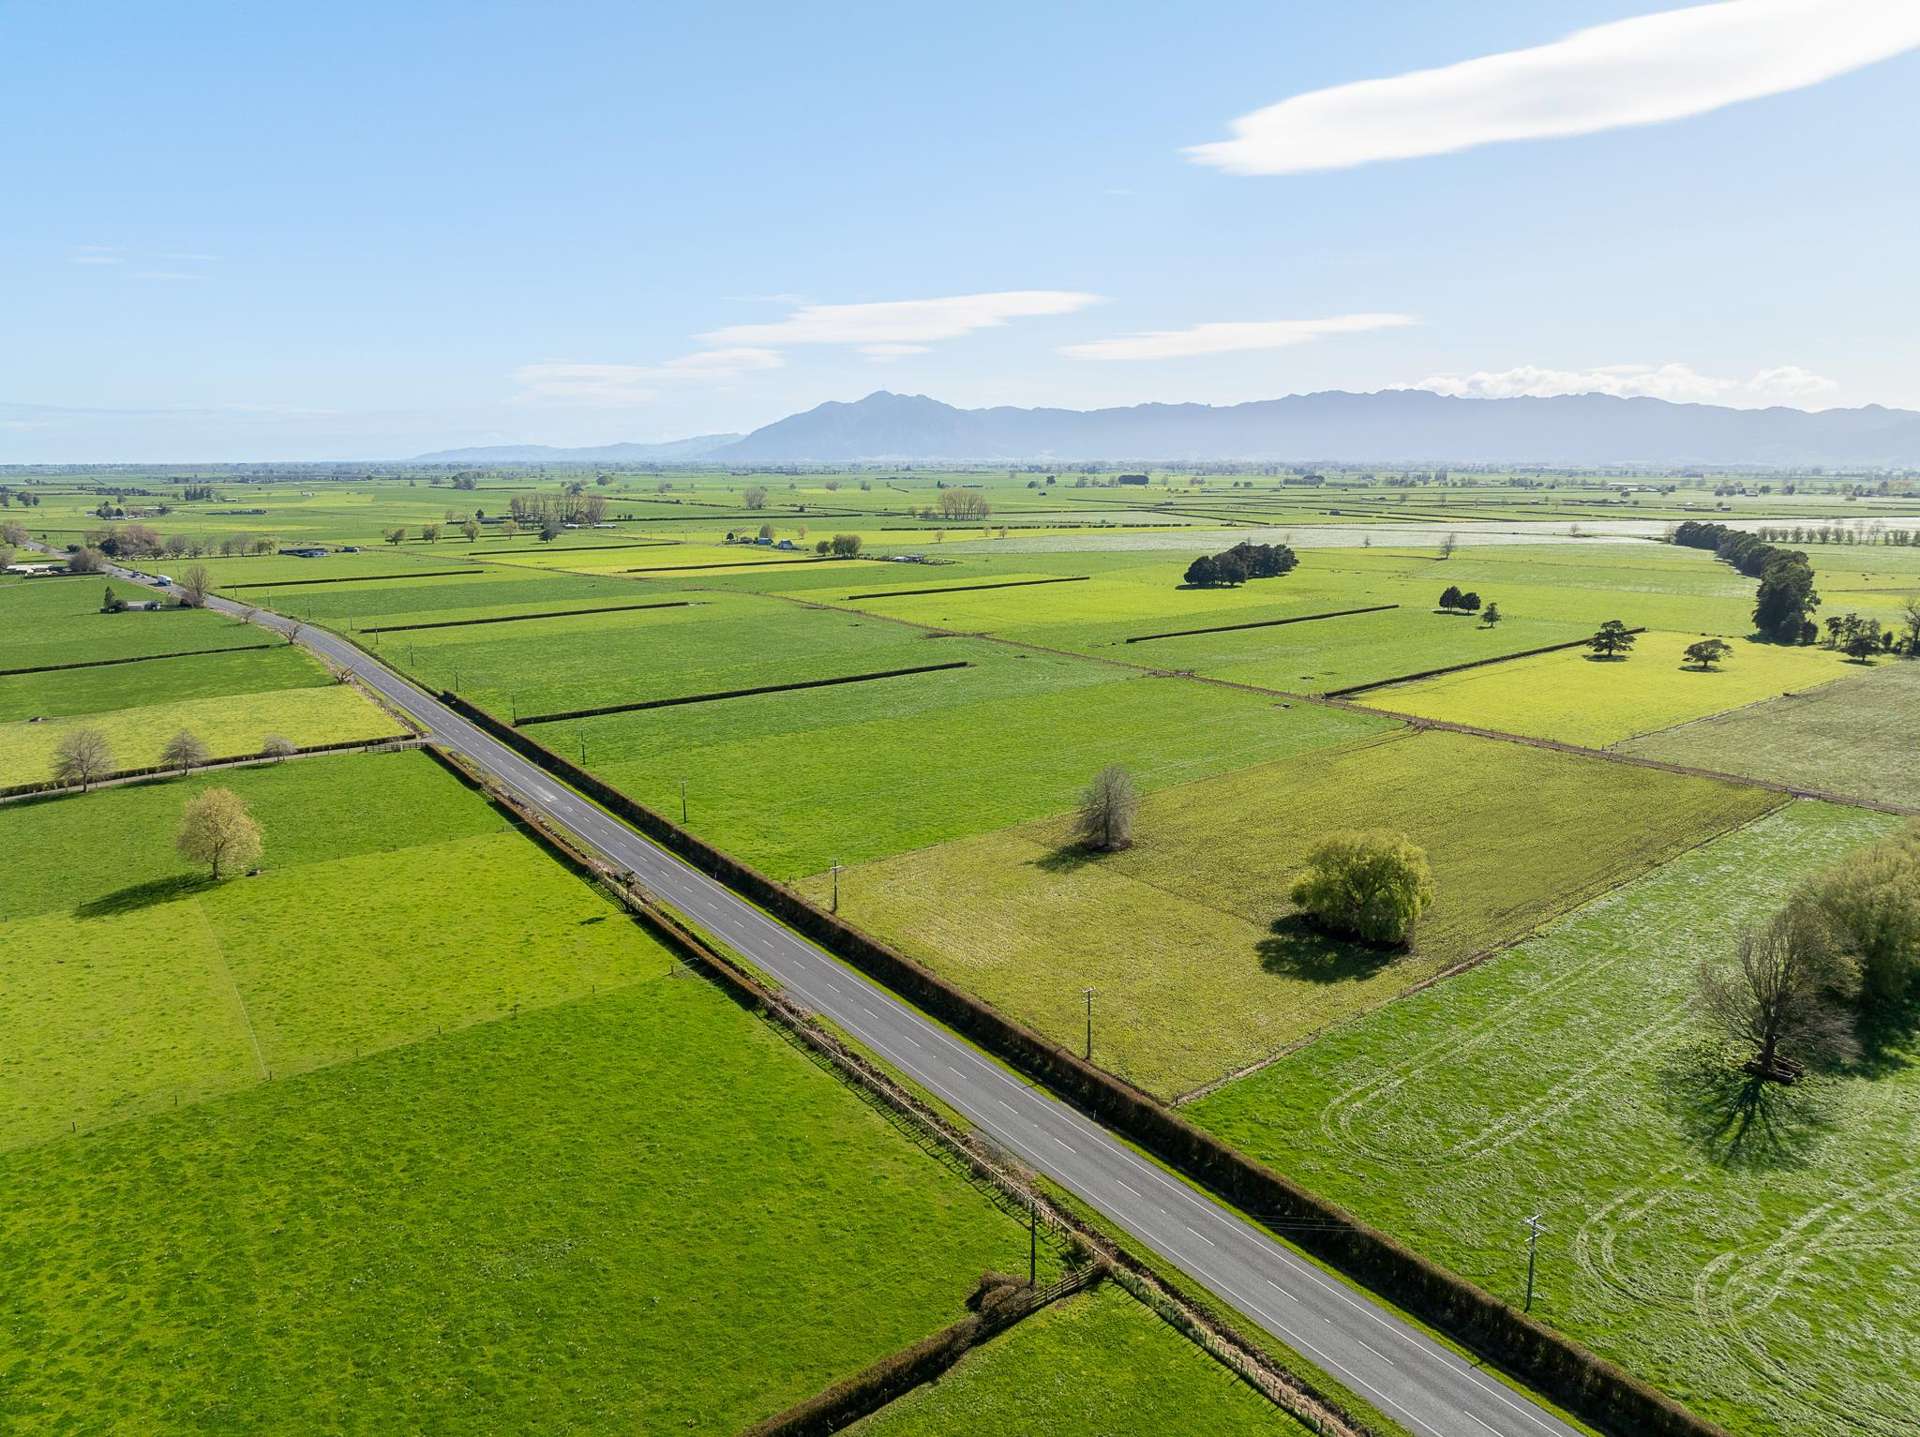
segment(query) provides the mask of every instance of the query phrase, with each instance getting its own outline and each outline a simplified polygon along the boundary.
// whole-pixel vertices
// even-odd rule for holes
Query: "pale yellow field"
[[[375,739],[405,733],[403,726],[350,685],[332,685],[163,703],[35,722],[23,721],[0,725],[0,786],[51,779],[55,748],[63,735],[77,728],[96,728],[107,738],[116,771],[155,765],[166,742],[183,728],[196,734],[215,757],[234,757],[258,752],[266,735],[282,735],[298,747],[360,738]]]

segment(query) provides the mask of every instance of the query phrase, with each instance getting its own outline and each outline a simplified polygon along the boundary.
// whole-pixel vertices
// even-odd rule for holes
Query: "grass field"
[[[1051,1437],[1238,1437],[1242,1434],[1299,1435],[1309,1430],[1260,1396],[1115,1284],[1109,1283],[1041,1311],[971,1354],[938,1381],[916,1389],[848,1430],[860,1437],[955,1437],[983,1432],[1044,1433]]]
[[[249,800],[268,837],[262,876],[207,884],[170,853],[171,823],[200,780],[177,780],[10,807],[0,819],[20,841],[0,944],[0,1251],[16,1280],[0,1286],[0,1426],[13,1430],[737,1430],[953,1320],[978,1273],[1025,1259],[1025,1227],[759,1020],[683,969],[627,918],[423,754],[324,758],[222,775]],[[745,1346],[751,1363],[708,1360]]]
[[[1604,660],[1578,648],[1367,692],[1356,699],[1369,707],[1596,747],[1848,676],[1859,669],[1835,652],[1734,639],[1733,651],[1719,668],[1705,672],[1685,663],[1683,652],[1699,635],[1655,631],[1640,635],[1629,657]]]
[[[1780,800],[1753,790],[1439,732],[1388,738],[1322,750],[1149,794],[1141,808],[1132,850],[1091,859],[1068,847],[1065,821],[1053,818],[875,862],[840,874],[840,911],[1060,1042],[1077,1049],[1083,1039],[1083,987],[1095,988],[1095,1059],[1162,1096],[1188,1092],[1510,939],[1713,834],[1762,814]],[[1285,892],[1306,850],[1326,832],[1358,823],[1404,830],[1429,851],[1439,895],[1409,956],[1329,941],[1294,916]],[[825,874],[803,886],[825,898]]]
[[[0,1289],[0,1330],[10,1334],[0,1424],[22,1430],[682,1431],[729,1434],[953,1320],[978,1273],[1025,1259],[1024,1227],[910,1143],[827,1074],[701,980],[651,980],[183,1108],[0,1155],[0,1248],[16,1278]],[[648,970],[658,953],[623,922],[628,961]]]
[[[250,801],[267,838],[261,876],[212,884],[172,852],[171,836],[184,800],[214,780],[189,779],[37,803],[4,815],[9,827],[34,845],[0,931],[0,1031],[9,1034],[9,1062],[0,1085],[0,1147],[17,1145],[312,1067],[664,972],[666,960],[650,954],[642,971],[624,920],[422,754],[401,754],[310,760],[222,774],[218,780]],[[360,821],[308,816],[337,806],[338,785],[379,785],[371,800],[350,806]]]
[[[37,674],[0,676],[0,724],[34,716],[49,717],[105,712],[125,707],[131,697],[142,705],[325,685],[330,680],[325,668],[300,649],[283,644],[269,644],[263,634],[259,646],[241,651],[147,660],[136,666],[126,665],[58,670]]]
[[[167,653],[188,652],[256,642],[260,632],[205,610],[173,609],[112,614],[100,612],[107,581],[79,577],[25,580],[0,579],[0,670]]]
[[[63,735],[77,728],[94,728],[104,735],[112,752],[114,770],[157,765],[165,743],[183,728],[198,735],[215,758],[259,753],[264,737],[279,734],[300,747],[354,739],[377,739],[407,733],[405,727],[349,685],[326,685],[172,701],[31,722],[20,720],[0,725],[0,786],[50,779],[55,749]]]
[[[925,660],[972,658],[970,668],[848,686],[543,725],[534,732],[569,756],[584,750],[589,766],[639,800],[678,815],[680,779],[686,779],[690,826],[781,879],[1002,827],[1061,809],[1110,761],[1127,764],[1142,787],[1150,790],[1380,731],[1386,723],[1364,716],[1296,705],[1289,710],[1257,695],[1177,680],[1153,678],[1068,657],[1023,654],[969,640],[920,643]]]
[[[1879,814],[1799,802],[1610,894],[1489,964],[1384,1009],[1188,1109],[1206,1127],[1508,1299],[1519,1300],[1526,1268],[1523,1217],[1545,1216],[1536,1312],[1735,1431],[1769,1437],[1907,1433],[1920,1395],[1920,1279],[1909,1256],[1920,1199],[1911,1153],[1920,1128],[1920,1075],[1911,1035],[1892,1036],[1860,1070],[1793,1090],[1770,1089],[1764,1108],[1748,1107],[1729,1058],[1700,1046],[1689,1005],[1695,966],[1704,955],[1727,952],[1738,927],[1773,910],[1793,882],[1898,822]]]
[[[1779,697],[1715,717],[1644,735],[1618,745],[1622,751],[1689,765],[1804,785],[1832,792],[1920,806],[1920,743],[1916,743],[1916,716],[1920,716],[1920,662],[1881,660],[1873,668],[1791,697]]]

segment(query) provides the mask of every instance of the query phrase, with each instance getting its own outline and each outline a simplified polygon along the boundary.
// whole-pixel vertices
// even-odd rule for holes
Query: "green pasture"
[[[1732,653],[1712,671],[1702,670],[1684,660],[1684,650],[1702,636],[1696,633],[1651,632],[1640,635],[1628,656],[1602,659],[1582,647],[1366,692],[1356,700],[1367,707],[1597,747],[1846,677],[1860,668],[1834,651],[1734,639]]]
[[[664,977],[665,957],[628,922],[609,920],[608,953],[645,980],[212,1099],[0,1155],[0,1250],[14,1279],[0,1288],[0,1329],[9,1335],[0,1424],[18,1430],[684,1431],[728,1435],[954,1320],[979,1273],[1025,1262],[1025,1224],[901,1135],[841,1083],[701,979]],[[572,921],[605,905],[564,876],[578,897],[556,911]],[[551,893],[533,923],[552,931]],[[476,871],[475,884],[525,877]]]
[[[56,748],[66,733],[83,728],[97,730],[108,741],[114,771],[158,765],[165,744],[183,728],[199,737],[214,758],[258,754],[266,737],[278,735],[301,747],[359,739],[373,740],[405,734],[409,730],[350,685],[324,685],[168,701],[36,721],[21,720],[0,724],[0,786],[51,779]]]
[[[688,606],[364,636],[362,641],[395,666],[436,687],[449,687],[503,716],[559,711],[865,673],[966,659],[984,652],[982,645],[929,640],[923,632],[864,616],[812,609],[758,596],[651,589],[628,585],[605,602],[638,603],[686,600]],[[702,715],[682,719],[690,727],[705,721]]]
[[[313,760],[220,776],[253,805],[266,837],[260,875],[213,883],[174,853],[171,840],[185,799],[213,782],[191,779],[39,803],[0,818],[46,844],[29,856],[28,894],[0,931],[0,1031],[9,1034],[9,1064],[0,1073],[0,1146],[19,1145],[332,1062],[665,972],[664,957],[635,954],[623,916],[526,841],[422,754]],[[387,830],[414,827],[401,803],[419,806],[418,841],[401,848],[381,841]],[[102,873],[92,885],[50,883],[74,860]],[[354,809],[359,824],[307,817],[318,804]],[[381,782],[342,806],[337,784]],[[127,867],[114,866],[118,847],[141,845]]]
[[[1070,658],[942,639],[919,645],[927,660],[970,659],[972,667],[873,682],[542,725],[532,732],[644,803],[678,816],[683,779],[692,829],[782,879],[1005,827],[1068,807],[1101,766],[1124,762],[1145,790],[1163,787],[1381,731],[1387,722],[1328,709],[1280,705],[1262,696],[1180,680],[1155,678]]]
[[[0,670],[211,649],[258,642],[260,632],[208,611],[174,608],[139,612],[101,613],[107,580],[85,576],[23,580],[0,580]],[[133,597],[136,587],[122,582],[113,585],[117,592]]]
[[[1883,658],[1867,669],[1813,688],[1635,738],[1618,745],[1621,751],[1682,764],[1920,807],[1920,662]]]
[[[1095,988],[1095,1061],[1166,1097],[1185,1093],[1281,1050],[1535,927],[1713,835],[1758,816],[1781,802],[1771,793],[1449,733],[1396,731],[1371,740],[1319,749],[1147,794],[1129,851],[1091,857],[1071,845],[1066,819],[1058,816],[861,865],[839,875],[840,912],[1068,1047],[1082,1044],[1085,987]],[[1329,832],[1358,825],[1402,830],[1429,852],[1438,894],[1408,954],[1329,939],[1295,913],[1286,893],[1307,849]],[[829,874],[815,874],[802,887],[817,899],[828,896]]]
[[[986,1431],[1047,1434],[1051,1437],[1237,1437],[1241,1434],[1300,1434],[1309,1429],[1265,1399],[1113,1282],[1054,1304],[974,1351],[935,1382],[916,1389],[848,1430],[857,1437],[961,1437]]]
[[[1910,1030],[1884,1031],[1859,1069],[1755,1095],[1731,1056],[1706,1041],[1690,1006],[1697,963],[1729,950],[1739,927],[1771,913],[1794,883],[1898,822],[1882,815],[1803,801],[1672,861],[1631,886],[1603,897],[1488,964],[1391,1005],[1187,1109],[1205,1127],[1514,1303],[1524,1296],[1526,1216],[1544,1216],[1535,1313],[1733,1430],[1761,1437],[1888,1437],[1909,1431],[1920,1396],[1920,1278],[1909,1256],[1920,1196],[1911,1150],[1920,1129],[1920,1079]]]
[[[278,642],[262,630],[252,630],[255,646],[239,651],[146,660],[139,663],[0,676],[0,725],[18,719],[99,713],[123,708],[132,698],[142,705],[319,686],[331,682],[325,668],[302,650]],[[247,642],[247,631],[232,631],[236,642]]]

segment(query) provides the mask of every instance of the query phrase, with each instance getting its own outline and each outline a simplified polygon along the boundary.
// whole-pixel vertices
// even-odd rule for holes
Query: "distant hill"
[[[853,403],[831,402],[778,421],[703,455],[725,463],[1047,460],[1538,463],[1579,465],[1920,466],[1920,413],[1877,406],[1812,412],[1788,408],[1744,409],[1592,394],[1538,398],[1457,398],[1415,389],[1363,394],[1332,391],[1226,406],[1154,403],[1089,411],[1003,407],[965,411],[929,398],[879,391]]]
[[[500,445],[441,451],[417,456],[409,462],[463,464],[641,462],[676,463],[700,459],[743,438],[737,434],[715,434],[659,443],[625,443],[577,448],[536,445]]]

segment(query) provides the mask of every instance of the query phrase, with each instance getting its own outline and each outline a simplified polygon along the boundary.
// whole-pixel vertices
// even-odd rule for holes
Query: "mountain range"
[[[630,462],[678,463],[701,459],[744,438],[738,433],[706,435],[658,443],[618,443],[594,447],[572,448],[541,445],[496,445],[447,450],[420,455],[410,462],[464,464]]]
[[[739,436],[708,436],[666,445],[614,445],[591,449],[506,446],[421,456],[429,462],[586,462],[617,459],[726,464],[1005,461],[1465,463],[1567,465],[1920,467],[1920,412],[1875,406],[1811,411],[1782,407],[1747,409],[1595,394],[1508,398],[1461,398],[1419,390],[1387,390],[1373,393],[1321,392],[1227,406],[1152,403],[1086,411],[1046,408],[960,409],[931,398],[880,391],[854,402],[828,402]]]

